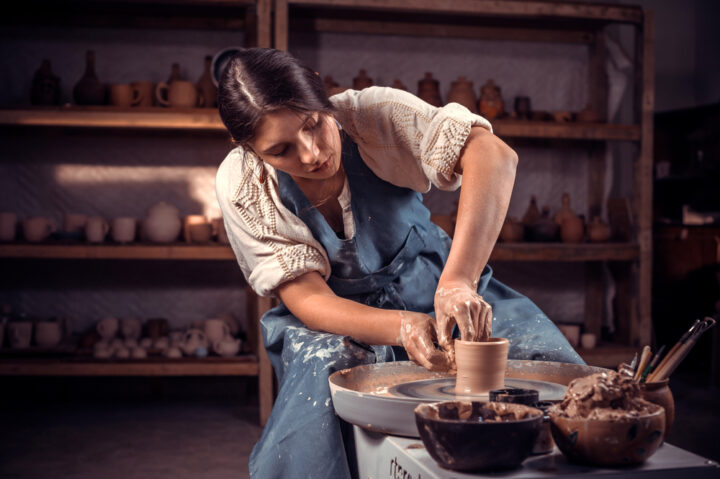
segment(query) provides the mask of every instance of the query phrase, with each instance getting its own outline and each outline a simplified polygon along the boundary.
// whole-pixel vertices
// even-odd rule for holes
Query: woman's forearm
[[[517,156],[513,150],[487,130],[479,127],[473,129],[461,153],[456,170],[463,175],[456,225],[451,249],[448,260],[439,282],[460,282],[475,285],[493,249],[506,215],[514,183],[517,164]]]
[[[310,329],[351,337],[364,343],[378,345],[399,345],[401,323],[404,312],[396,310],[386,310],[375,308],[335,295],[318,273],[311,272],[279,287],[277,291],[280,298],[290,311]]]

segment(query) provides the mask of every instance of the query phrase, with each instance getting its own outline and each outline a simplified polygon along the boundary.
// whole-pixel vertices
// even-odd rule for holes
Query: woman
[[[219,87],[219,109],[223,121],[237,146],[218,169],[216,189],[231,243],[249,285],[262,295],[276,295],[282,304],[265,314],[261,322],[264,342],[280,383],[278,397],[265,430],[250,458],[250,473],[259,477],[349,477],[339,420],[334,416],[327,380],[330,372],[359,364],[409,358],[429,369],[446,370],[454,364],[452,333],[455,324],[464,339],[477,340],[494,334],[510,339],[510,357],[582,362],[553,324],[531,301],[492,278],[487,262],[505,216],[513,186],[517,158],[513,150],[492,134],[490,123],[455,103],[437,109],[406,92],[379,87],[341,93],[328,99],[319,76],[285,52],[268,49],[246,49],[234,56],[225,68]],[[432,186],[451,191],[459,186],[463,179],[454,241],[432,222],[420,196]]]

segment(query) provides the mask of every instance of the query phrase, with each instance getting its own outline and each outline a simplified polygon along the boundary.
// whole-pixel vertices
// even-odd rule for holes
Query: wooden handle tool
[[[639,382],[640,379],[644,370],[648,364],[650,360],[651,354],[651,348],[647,345],[643,347],[639,362],[638,367],[633,378],[635,382]]]

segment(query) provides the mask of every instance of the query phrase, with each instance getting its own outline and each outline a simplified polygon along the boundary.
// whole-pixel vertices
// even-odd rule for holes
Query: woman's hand
[[[453,326],[457,324],[461,334],[461,339],[468,341],[481,341],[486,340],[491,336],[492,320],[492,308],[472,287],[460,282],[440,283],[436,292],[434,302],[436,317],[438,337],[440,346],[448,353],[449,360],[454,364],[454,347],[452,335]]]
[[[437,338],[436,327],[434,319],[430,316],[422,313],[407,311],[401,311],[401,326],[399,342],[406,350],[410,359],[420,365],[431,371],[447,371],[450,367],[450,363],[446,354],[436,348],[434,343]]]

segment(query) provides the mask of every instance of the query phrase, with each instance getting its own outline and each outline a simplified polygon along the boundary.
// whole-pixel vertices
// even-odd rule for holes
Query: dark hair
[[[256,127],[264,114],[282,109],[288,109],[299,112],[311,113],[316,111],[331,112],[332,108],[322,81],[316,73],[287,52],[264,48],[250,48],[241,50],[231,57],[221,75],[218,90],[218,102],[220,117],[236,143],[244,144],[254,136]]]

